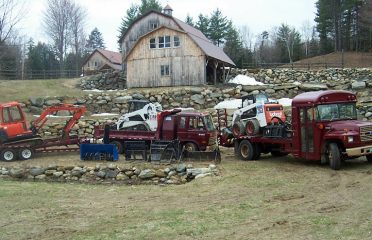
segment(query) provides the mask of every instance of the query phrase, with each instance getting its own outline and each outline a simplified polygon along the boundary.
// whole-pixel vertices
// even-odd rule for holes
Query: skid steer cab
[[[281,122],[284,122],[286,119],[284,111],[283,106],[275,101],[270,100],[267,95],[263,94],[258,94],[256,95],[250,95],[242,97],[242,104],[241,108],[237,110],[233,113],[232,126],[232,132],[235,137],[238,137],[243,135],[247,135],[251,136],[259,134],[262,130],[265,127],[269,124]]]

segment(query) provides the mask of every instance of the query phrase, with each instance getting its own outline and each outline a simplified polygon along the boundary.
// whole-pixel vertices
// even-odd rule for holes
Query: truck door
[[[312,107],[302,107],[304,108],[300,108],[300,130],[301,138],[300,136],[301,142],[301,153],[300,155],[306,159],[313,159],[315,154],[314,151],[314,133],[315,129],[314,112]]]

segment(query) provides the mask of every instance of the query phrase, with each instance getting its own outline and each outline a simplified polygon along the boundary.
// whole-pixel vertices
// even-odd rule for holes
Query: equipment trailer
[[[332,169],[336,170],[340,169],[343,160],[365,156],[369,162],[372,162],[372,123],[367,121],[357,121],[356,99],[356,95],[350,92],[344,91],[329,90],[327,91],[322,91],[302,93],[294,98],[292,102],[292,119],[291,124],[284,122],[277,118],[277,123],[273,123],[263,128],[261,132],[253,136],[243,135],[245,136],[234,137],[229,129],[224,127],[227,121],[226,114],[226,110],[218,110],[219,126],[220,131],[219,135],[220,145],[228,147],[234,147],[235,154],[244,160],[254,160],[259,158],[262,153],[270,153],[274,156],[284,156],[288,154],[308,160],[320,160],[323,164],[328,163]]]
[[[171,158],[179,159],[182,150],[190,152],[200,151],[200,154],[208,155],[207,150],[216,150],[211,153],[215,153],[218,159],[219,155],[217,141],[217,132],[213,124],[211,116],[207,113],[191,112],[185,112],[180,109],[170,110],[157,113],[157,126],[156,131],[145,131],[117,130],[115,125],[111,126],[108,131],[102,126],[95,127],[94,135],[96,139],[105,138],[105,133],[109,143],[114,144],[119,153],[124,153],[127,159],[136,151],[143,153],[143,159],[147,160],[147,153],[150,151],[151,161],[160,161],[164,153],[171,152]]]
[[[79,145],[81,141],[77,135],[70,135],[70,131],[75,124],[81,117],[85,113],[86,109],[84,106],[77,106],[69,104],[62,104],[46,108],[40,116],[35,121],[31,122],[30,128],[27,128],[26,118],[19,103],[17,102],[9,102],[11,103],[0,104],[0,145],[1,159],[7,161],[12,161],[18,158],[22,160],[27,160],[32,158],[34,153],[43,152],[54,152],[79,151]],[[67,111],[73,114],[73,115],[67,122],[63,130],[61,137],[47,138],[43,138],[37,133],[45,124],[49,115],[53,115],[61,111]]]

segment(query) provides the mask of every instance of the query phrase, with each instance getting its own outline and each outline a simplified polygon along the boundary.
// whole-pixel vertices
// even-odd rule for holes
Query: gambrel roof
[[[235,66],[234,62],[227,56],[223,49],[215,45],[199,30],[176,18],[172,16],[155,11],[150,11],[135,20],[128,29],[124,35],[120,38],[119,42],[121,43],[134,24],[150,14],[155,13],[168,18],[172,19],[180,29],[184,31],[197,45],[205,54],[210,57],[234,66]],[[164,26],[159,26],[160,28]]]

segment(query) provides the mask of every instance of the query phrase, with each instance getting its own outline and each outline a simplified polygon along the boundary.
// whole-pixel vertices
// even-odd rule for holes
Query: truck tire
[[[198,150],[197,145],[191,142],[188,142],[183,145],[184,150],[189,152],[193,152]]]
[[[33,149],[25,147],[26,148],[21,148],[19,152],[19,158],[22,160],[28,160],[32,158],[33,156]]]
[[[16,158],[16,154],[14,150],[10,149],[6,149],[2,151],[1,154],[1,159],[5,161],[14,161]]]
[[[117,141],[113,141],[109,143],[114,145],[115,145],[115,146],[117,150],[118,154],[122,154],[124,151],[123,144],[121,142]]]
[[[236,137],[240,137],[240,136],[245,134],[245,129],[244,124],[240,122],[235,122],[237,123],[234,123],[232,128],[232,132],[235,138]]]
[[[249,160],[253,160],[253,158],[255,150],[252,145],[248,140],[243,140],[239,145],[238,153],[240,158],[245,161]]]
[[[366,158],[369,163],[372,163],[372,155],[366,155]]]
[[[341,166],[341,156],[340,151],[337,144],[335,143],[330,143],[328,146],[327,150],[327,154],[328,156],[329,162],[331,169],[335,170],[339,170]]]
[[[236,139],[234,142],[234,155],[237,156],[238,156],[239,152],[239,143]]]
[[[259,132],[259,127],[260,129],[259,123],[257,119],[250,119],[252,120],[248,120],[246,124],[245,128],[247,135],[254,136],[252,135],[257,135]]]

